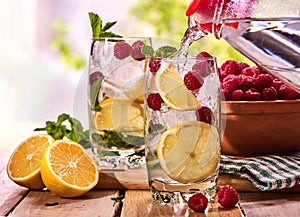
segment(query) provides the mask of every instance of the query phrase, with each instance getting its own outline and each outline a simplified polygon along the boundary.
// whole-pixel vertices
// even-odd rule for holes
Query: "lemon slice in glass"
[[[99,112],[95,112],[94,115],[92,125],[93,123],[93,128],[99,131],[108,130],[127,132],[127,134],[143,136],[144,130],[144,126],[143,107],[139,104],[135,102],[128,100],[109,98],[110,99],[103,100],[100,104],[101,109]]]
[[[162,169],[172,179],[181,183],[190,183],[202,181],[215,173],[218,167],[220,155],[220,143],[218,131],[213,125],[198,121],[186,121],[188,122],[183,122],[170,128],[162,134],[158,142],[157,149],[158,158]]]
[[[164,67],[162,62],[162,65],[155,75],[154,78],[155,87],[165,103],[172,108],[176,110],[191,110],[200,108],[201,106],[196,98],[190,90],[188,90],[178,72],[167,62]]]

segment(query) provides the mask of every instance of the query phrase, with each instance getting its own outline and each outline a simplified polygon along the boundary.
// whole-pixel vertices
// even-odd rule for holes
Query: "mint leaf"
[[[144,45],[141,50],[141,53],[150,58],[154,58],[155,56],[154,57],[155,52],[154,50],[151,46],[145,45]]]
[[[97,14],[90,12],[89,13],[90,23],[92,28],[93,36],[94,37],[96,38],[100,36],[102,32],[102,19]]]
[[[98,98],[97,100],[99,92],[99,91],[101,87],[102,80],[104,79],[104,76],[102,76],[98,78],[90,87],[90,99],[91,107],[94,111],[98,104]]]
[[[105,25],[102,29],[102,31],[105,31],[109,29],[118,22],[115,22],[117,21],[113,22],[107,22]]]
[[[103,22],[100,16],[94,13],[90,12],[88,13],[92,30],[93,34],[93,38],[110,37],[123,37],[112,32],[107,32],[108,28],[109,29],[117,23],[116,21],[114,22],[107,22],[102,29],[103,23]]]
[[[154,121],[150,121],[149,133],[151,134],[155,134],[160,133],[163,129],[164,131],[164,125],[158,123],[156,124],[152,122]]]
[[[166,58],[170,58],[174,57],[177,53],[177,49],[174,47],[168,46],[164,46],[159,48],[155,51],[155,56],[158,57]]]
[[[76,119],[71,117],[70,115],[64,113],[60,115],[59,115],[56,122],[54,121],[46,121],[46,126],[42,128],[37,128],[33,130],[36,131],[46,131],[48,135],[52,136],[55,140],[62,139],[65,137],[72,141],[77,142],[86,148],[90,147],[89,131],[87,129],[86,132],[80,122]]]

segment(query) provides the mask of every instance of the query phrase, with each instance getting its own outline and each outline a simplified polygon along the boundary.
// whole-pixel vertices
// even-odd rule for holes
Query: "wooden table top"
[[[6,164],[11,153],[14,147],[4,148],[0,144],[0,216],[19,217],[27,216],[34,217],[70,217],[80,217],[84,216],[89,217],[114,217],[119,216],[123,217],[172,216],[210,216],[233,217],[263,217],[274,216],[278,217],[299,216],[300,210],[300,185],[285,190],[261,192],[246,181],[236,176],[221,174],[218,180],[218,186],[220,187],[226,184],[230,184],[238,190],[240,198],[239,205],[234,208],[223,208],[215,201],[210,203],[206,213],[195,213],[186,207],[173,207],[167,204],[164,205],[152,202],[151,194],[147,182],[147,176],[145,167],[136,170],[129,175],[123,171],[105,173],[101,172],[99,182],[95,189],[78,198],[61,198],[51,193],[46,189],[39,191],[32,191],[17,185],[9,179],[6,173]],[[111,199],[121,195],[125,196],[122,201],[115,201]]]

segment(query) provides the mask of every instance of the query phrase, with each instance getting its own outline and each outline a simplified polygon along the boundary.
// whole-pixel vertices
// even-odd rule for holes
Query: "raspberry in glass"
[[[163,58],[152,58],[154,59],[150,59],[149,64],[150,71],[154,76],[156,73],[159,69],[161,65],[161,59]]]
[[[261,100],[261,92],[258,90],[254,88],[252,88],[250,89],[246,91],[245,90],[244,96],[246,100],[251,101],[256,101]]]
[[[233,91],[231,94],[231,99],[235,101],[243,100],[244,98],[244,94],[243,90],[238,89],[238,90]]]
[[[200,121],[210,124],[213,124],[214,122],[214,115],[211,109],[205,106],[203,106],[197,110],[197,120]]]
[[[193,211],[198,212],[204,212],[207,207],[208,203],[208,200],[204,194],[200,193],[197,193],[195,194],[189,198],[188,203],[189,209],[190,207]]]
[[[271,86],[273,82],[273,77],[272,75],[263,73],[264,74],[260,74],[255,78],[256,88],[260,90],[263,90],[264,88],[271,87]]]
[[[190,71],[191,72],[186,73],[184,77],[184,82],[188,89],[191,90],[195,90],[201,88],[201,87],[203,83],[203,79],[201,78],[196,77],[194,72]]]
[[[124,42],[120,41],[119,41],[115,44],[114,49],[114,55],[116,58],[121,60],[126,58],[127,57],[131,55],[131,51],[132,49],[130,45]]]
[[[284,84],[279,88],[278,94],[279,98],[285,100],[292,100],[297,99],[298,94],[295,90],[288,86]]]
[[[144,60],[145,59],[145,55],[141,53],[141,50],[144,45],[145,45],[144,42],[143,42],[139,40],[135,42],[132,45],[132,49],[131,54],[132,58],[138,61]]]
[[[91,85],[101,77],[103,77],[103,73],[100,72],[100,71],[97,71],[93,72],[93,73],[89,75],[89,81],[90,85]]]
[[[154,110],[155,111],[160,110],[161,106],[163,102],[163,101],[160,95],[158,94],[160,93],[152,93],[148,95],[147,99],[147,103],[149,107],[150,108]]]
[[[273,87],[267,87],[263,89],[262,92],[262,99],[265,100],[277,100],[278,98],[277,94],[277,90]]]
[[[238,193],[234,188],[229,185],[225,185],[219,190],[218,195],[218,202],[224,207],[233,207],[238,203],[239,199],[239,197]]]
[[[206,62],[198,61],[200,62],[196,62],[193,66],[192,69],[197,75],[197,77],[205,78],[206,77],[211,73],[210,63]]]
[[[212,58],[213,56],[207,52],[203,51],[201,52],[196,55],[196,59],[200,59],[199,60],[207,58]],[[208,60],[209,63],[212,67],[214,65],[214,61],[212,60]]]

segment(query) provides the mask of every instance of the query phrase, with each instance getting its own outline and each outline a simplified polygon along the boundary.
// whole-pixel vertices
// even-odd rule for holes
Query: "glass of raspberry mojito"
[[[197,56],[193,57],[189,56],[183,57],[176,55],[170,58],[158,57],[154,57],[149,60],[146,83],[145,105],[146,123],[146,162],[148,173],[148,179],[154,200],[156,200],[166,203],[171,203],[181,201],[187,201],[193,194],[201,192],[210,200],[216,193],[216,182],[218,175],[220,155],[220,129],[221,125],[220,110],[220,85],[216,62],[215,58],[205,52],[200,52]]]
[[[145,65],[145,57],[141,52],[142,47],[150,42],[149,38],[100,38],[92,40],[91,51],[89,61],[88,102],[90,133],[93,151],[98,162],[101,168],[110,168],[123,169],[136,167],[140,165],[143,159],[144,149],[144,111],[143,107],[144,99]]]

